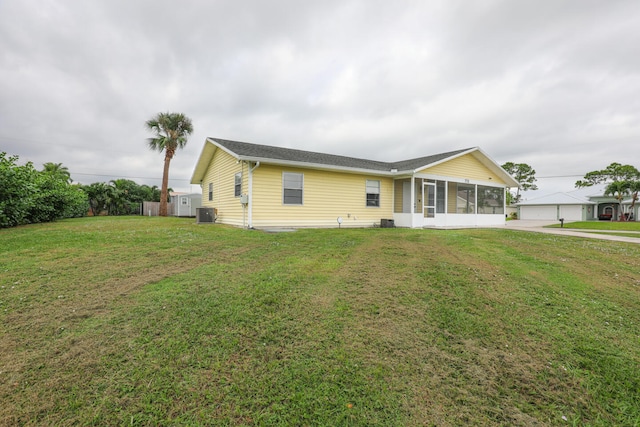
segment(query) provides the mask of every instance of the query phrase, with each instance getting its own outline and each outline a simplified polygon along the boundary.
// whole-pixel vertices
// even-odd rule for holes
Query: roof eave
[[[493,159],[485,152],[479,147],[475,147],[472,151],[481,153],[483,157],[491,163],[488,164],[479,159],[484,165],[490,169],[504,181],[506,186],[512,188],[520,188],[520,183],[517,181],[507,172]]]
[[[259,162],[263,164],[294,167],[306,169],[313,169],[363,174],[382,176],[394,176],[399,174],[399,172],[362,168],[345,167],[319,163],[294,161],[279,159],[268,158],[252,156],[236,156],[240,161]]]
[[[481,163],[495,173],[505,182],[505,186],[511,188],[519,188],[520,184],[496,162],[479,147],[474,147],[469,149],[429,164],[420,167],[409,172],[413,174],[417,173],[423,169],[432,167],[468,154],[478,152],[483,156],[479,158],[476,157]],[[487,161],[483,161],[484,157]]]
[[[209,164],[218,146],[211,141],[207,138],[204,144],[195,166],[194,171],[190,180],[190,184],[201,184]]]
[[[449,156],[440,160],[422,166],[415,169],[413,169],[411,173],[417,173],[421,170],[429,167],[433,167],[435,166],[454,159],[476,151],[479,147],[475,147],[461,152],[454,155]]]

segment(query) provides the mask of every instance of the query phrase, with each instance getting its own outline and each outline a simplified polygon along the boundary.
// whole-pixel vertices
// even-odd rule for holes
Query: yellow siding
[[[457,183],[453,182],[448,182],[448,187],[447,192],[448,196],[447,201],[447,213],[457,213]]]
[[[423,169],[419,172],[442,176],[481,180],[486,181],[491,180],[493,184],[499,185],[504,184],[503,180],[484,165],[471,154],[465,155],[437,165]]]
[[[241,163],[237,163],[236,159],[222,150],[217,149],[207,169],[202,183],[203,197],[203,206],[216,208],[218,212],[218,221],[224,223],[243,226],[243,209],[238,197],[234,196],[235,173],[239,172],[243,172],[243,192],[246,193],[248,172],[246,164]],[[209,183],[213,183],[213,201],[208,201],[208,187]]]
[[[253,184],[253,225],[257,227],[274,225],[291,226],[337,226],[336,218],[340,216],[344,219],[342,226],[371,226],[384,218],[392,218],[393,194],[393,180],[389,178],[296,168],[286,168],[269,165],[262,165],[254,171]],[[283,205],[282,172],[303,173],[303,206]],[[380,207],[366,207],[366,179],[380,180]]]
[[[410,178],[406,178],[408,179],[396,180],[394,186],[394,212],[401,213],[403,210],[403,182],[410,182]]]

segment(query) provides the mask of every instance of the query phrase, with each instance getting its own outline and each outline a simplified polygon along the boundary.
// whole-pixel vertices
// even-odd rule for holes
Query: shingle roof
[[[214,141],[225,149],[241,157],[256,159],[266,159],[334,166],[347,168],[364,169],[379,171],[389,171],[393,169],[402,170],[415,170],[470,150],[470,149],[455,150],[450,152],[395,162],[384,162],[315,152],[234,141],[216,138],[207,138]]]
[[[562,192],[558,192],[536,198],[528,200],[523,201],[515,204],[520,206],[531,205],[555,205],[562,204],[566,205],[587,204],[595,204],[595,202],[590,201],[588,198],[580,196],[573,195],[569,193]]]

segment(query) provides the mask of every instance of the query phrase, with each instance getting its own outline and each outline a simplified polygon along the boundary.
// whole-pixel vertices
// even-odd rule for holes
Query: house
[[[515,187],[519,184],[482,150],[476,147],[396,162],[385,162],[213,138],[207,138],[193,172],[191,184],[200,184],[203,190],[202,206],[217,209],[217,222],[243,227],[366,227],[389,224],[404,227],[493,226],[505,224],[505,192],[508,187]]]
[[[195,217],[197,208],[201,207],[202,199],[202,193],[197,193],[170,192],[170,204],[172,205],[172,209],[170,213],[172,216],[183,217]]]
[[[566,221],[613,220],[618,219],[620,215],[620,203],[615,197],[604,195],[605,185],[596,186],[583,188],[568,192],[559,192],[523,201],[517,204],[519,211],[519,218],[525,220],[551,220],[556,221],[562,218]],[[638,205],[634,206],[632,216],[631,207],[632,202],[630,198],[622,202],[622,213],[633,218],[638,218]]]

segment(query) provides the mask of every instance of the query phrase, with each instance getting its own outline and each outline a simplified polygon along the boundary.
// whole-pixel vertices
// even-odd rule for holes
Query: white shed
[[[202,203],[202,195],[199,193],[171,193],[170,198],[173,205],[173,216],[184,217],[195,217],[197,208],[201,207]]]

